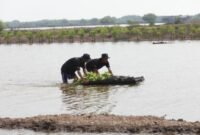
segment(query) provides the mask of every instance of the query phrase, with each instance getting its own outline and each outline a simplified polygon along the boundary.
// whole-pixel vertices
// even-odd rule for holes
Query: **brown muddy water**
[[[0,45],[0,117],[9,117],[13,118],[52,114],[86,114],[90,113],[99,114],[103,113],[121,115],[145,115],[164,116],[168,119],[177,119],[181,118],[190,121],[200,121],[200,103],[199,92],[200,85],[199,81],[200,77],[200,41],[176,41],[169,44],[159,45],[154,45],[150,42],[141,42],[95,43],[54,44],[14,45]],[[90,53],[92,58],[100,57],[101,53],[108,53],[111,57],[109,61],[115,75],[145,76],[145,80],[140,86],[104,86],[100,87],[94,86],[90,87],[82,86],[65,86],[61,85],[60,67],[68,58],[75,56],[80,56],[85,52]],[[10,131],[4,130],[0,130],[0,134],[28,134],[41,134],[23,130],[16,130]],[[107,71],[104,67],[100,72]]]

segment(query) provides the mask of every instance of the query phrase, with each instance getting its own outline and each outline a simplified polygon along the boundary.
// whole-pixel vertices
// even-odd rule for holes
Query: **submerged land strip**
[[[42,30],[13,30],[5,31],[7,30],[0,31],[0,44],[18,44],[49,43],[61,43],[84,42],[106,42],[129,41],[152,41],[157,40],[161,41],[166,40],[200,40],[200,24],[167,24],[165,25],[159,25],[147,26],[133,25],[125,27],[118,26],[108,27],[83,28],[70,28]]]
[[[195,134],[200,134],[200,122],[188,122],[181,119],[177,120],[166,120],[165,118],[150,116],[127,116],[105,115],[74,115],[63,114],[59,115],[48,115],[31,117],[23,118],[0,118],[0,128],[7,129],[27,129],[36,131],[47,132],[61,132],[59,131],[66,132],[95,132],[100,133],[104,132],[131,133],[162,133]]]

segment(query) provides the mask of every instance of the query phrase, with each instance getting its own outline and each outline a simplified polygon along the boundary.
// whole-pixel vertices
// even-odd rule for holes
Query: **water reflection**
[[[85,86],[65,85],[61,85],[60,89],[61,89],[63,93],[62,100],[64,104],[66,111],[70,111],[70,113],[76,114],[95,113],[95,114],[102,113],[107,113],[111,112],[112,108],[115,107],[115,102],[111,102],[110,97],[113,93],[115,91],[112,86]]]

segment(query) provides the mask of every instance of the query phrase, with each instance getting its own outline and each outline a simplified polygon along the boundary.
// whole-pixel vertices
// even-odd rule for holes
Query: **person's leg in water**
[[[62,74],[62,78],[63,82],[64,83],[68,84],[68,79],[74,79],[74,81],[78,80],[78,78],[74,72],[74,74],[62,73],[60,74]]]
[[[62,77],[63,84],[64,83],[66,83],[67,85],[68,81],[68,77],[67,73],[61,73]]]

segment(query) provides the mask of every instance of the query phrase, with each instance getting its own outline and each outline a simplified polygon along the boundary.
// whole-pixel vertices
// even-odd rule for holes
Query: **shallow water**
[[[64,44],[10,45],[0,45],[0,117],[25,117],[38,115],[67,113],[70,114],[97,113],[105,113],[121,115],[150,115],[163,116],[176,119],[181,118],[191,121],[195,121],[200,120],[200,103],[199,92],[200,85],[199,81],[200,77],[200,41],[177,41],[169,44],[159,45],[154,45],[150,42],[139,42],[97,43],[84,43]],[[93,58],[100,57],[101,53],[107,52],[110,56],[110,64],[115,75],[145,76],[145,80],[140,86],[106,86],[98,87],[94,86],[90,87],[82,86],[65,86],[61,85],[60,67],[68,58],[75,56],[80,56],[86,52],[90,53]],[[104,67],[100,72],[107,71]]]

